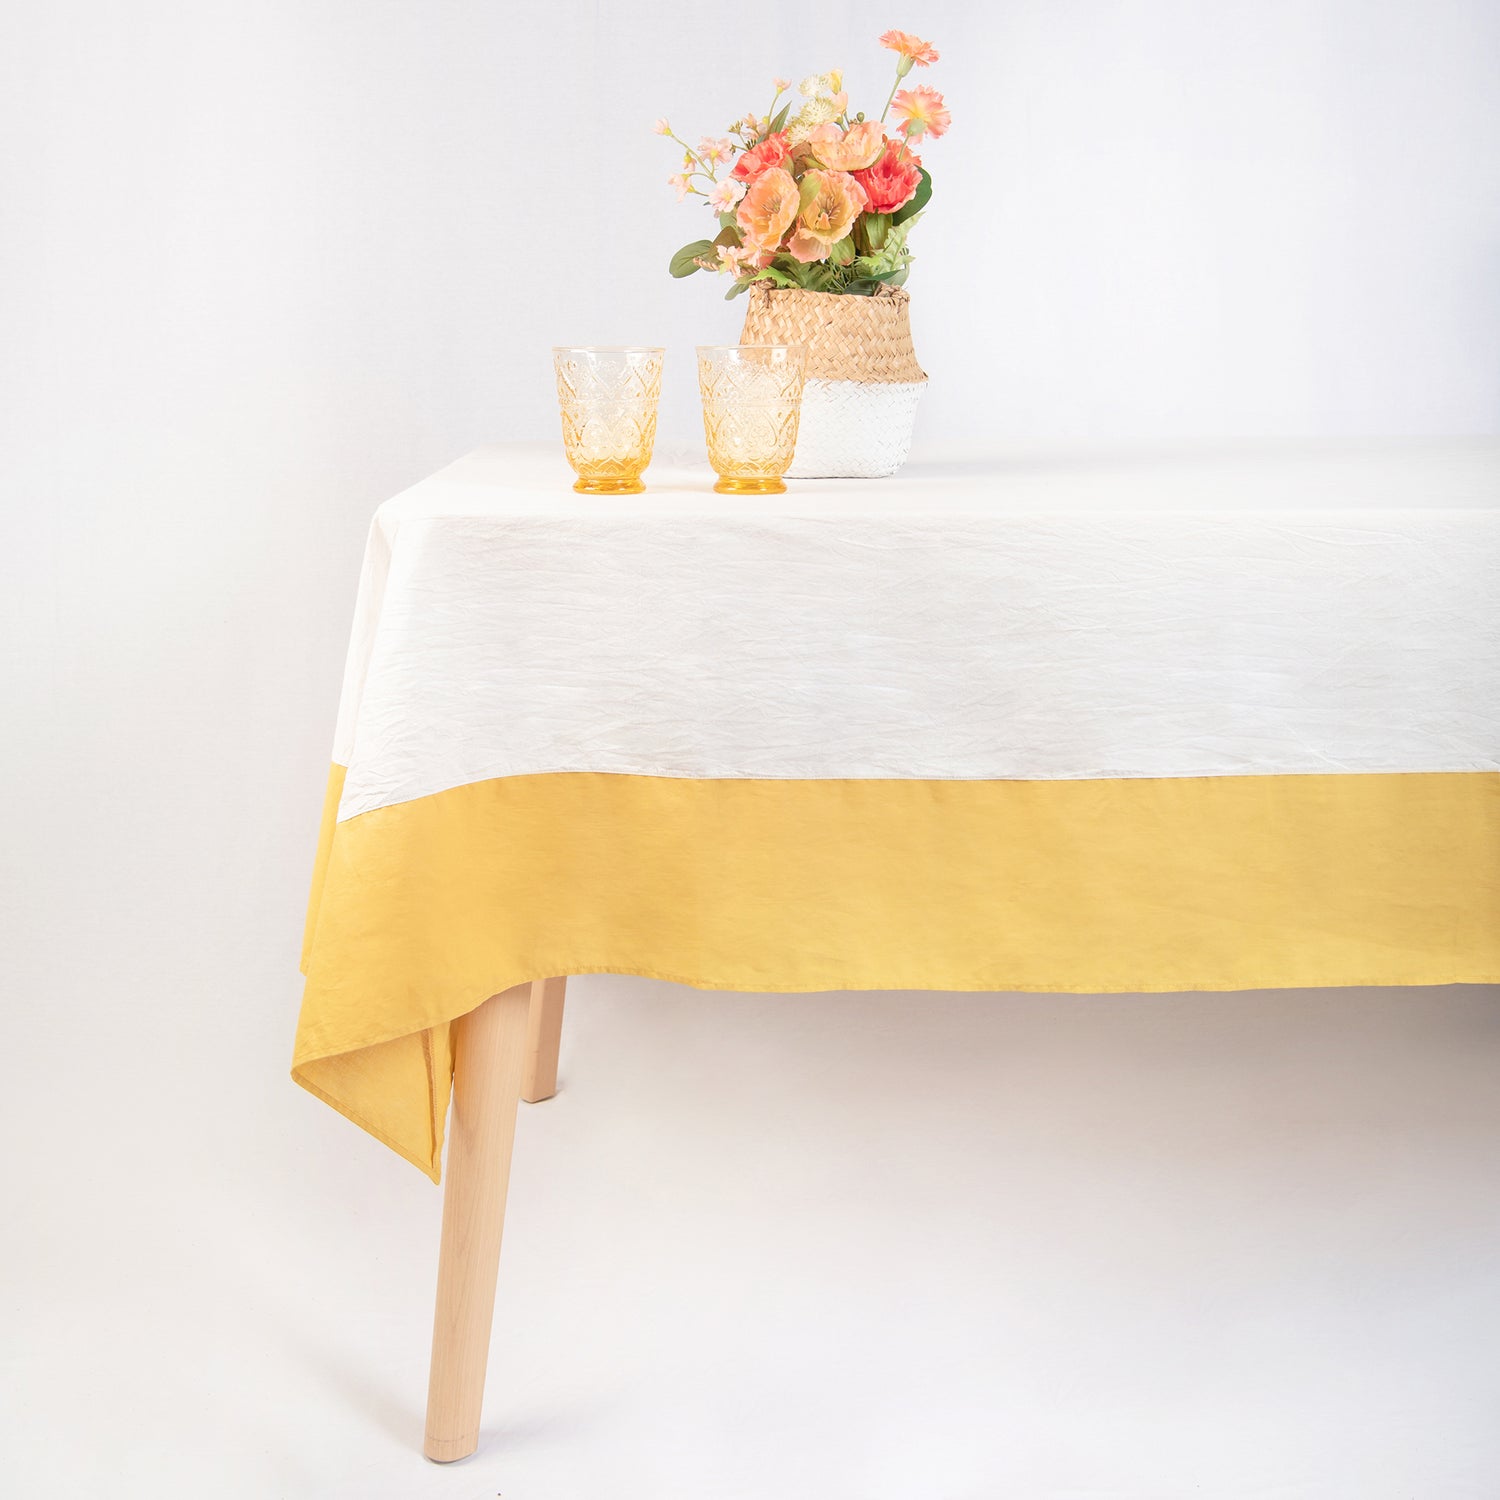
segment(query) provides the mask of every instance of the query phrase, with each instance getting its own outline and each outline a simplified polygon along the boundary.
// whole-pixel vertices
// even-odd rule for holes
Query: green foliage
[[[783,130],[793,102],[789,100],[775,115],[769,123],[769,134],[775,134]]]
[[[917,221],[913,218],[900,223],[892,222],[883,234],[881,247],[876,251],[856,257],[849,266],[850,279],[840,290],[856,294],[870,295],[880,284],[898,286],[905,281],[911,257],[905,243],[911,226]]]
[[[885,244],[891,225],[891,216],[887,214],[866,213],[859,218],[856,226],[859,238],[862,242],[860,247],[864,255],[880,251]]]
[[[893,216],[893,224],[898,225],[915,218],[930,200],[932,192],[932,179],[926,168],[922,167],[918,169],[921,178],[914,197]]]
[[[857,276],[836,290],[848,295],[874,295],[882,285],[899,287],[906,281],[909,267],[904,263],[899,269],[876,276]]]
[[[854,236],[839,242],[826,260],[805,264],[784,253],[777,256],[770,265],[736,282],[737,288],[742,291],[755,281],[766,282],[779,289],[801,289],[850,295],[874,295],[881,286],[899,287],[906,281],[912,256],[905,243],[912,219],[901,225],[890,225],[881,249],[877,254],[859,255]]]
[[[713,242],[706,240],[699,240],[684,246],[672,256],[669,268],[671,276],[675,278],[683,278],[702,268],[696,263],[699,257],[710,254],[714,247]]]

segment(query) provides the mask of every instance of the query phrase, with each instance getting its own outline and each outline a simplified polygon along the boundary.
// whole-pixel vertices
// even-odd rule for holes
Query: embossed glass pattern
[[[720,493],[778,493],[786,490],[782,477],[794,457],[803,388],[805,353],[801,346],[773,345],[699,346],[699,382],[709,460],[719,477],[714,489]]]
[[[553,350],[565,452],[577,478],[573,489],[585,493],[637,493],[645,489],[641,477],[650,461],[655,439],[664,350],[644,347],[560,347]]]

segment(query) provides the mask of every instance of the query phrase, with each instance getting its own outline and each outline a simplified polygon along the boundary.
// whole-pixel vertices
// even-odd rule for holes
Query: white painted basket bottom
[[[884,477],[895,473],[908,457],[917,406],[926,383],[870,383],[809,378],[805,383],[796,451],[787,478],[852,477]]]

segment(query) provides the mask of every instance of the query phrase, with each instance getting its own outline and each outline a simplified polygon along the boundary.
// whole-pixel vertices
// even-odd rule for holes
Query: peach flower
[[[773,86],[778,94],[786,91],[791,88],[791,80],[778,77],[772,80]]]
[[[652,128],[654,132],[659,135],[666,136],[671,134],[671,128],[667,119],[663,117],[655,120]]]
[[[919,139],[925,134],[930,134],[935,138],[942,136],[951,125],[951,115],[944,103],[942,94],[924,85],[914,89],[901,91],[895,94],[891,107],[902,124],[903,133],[910,139]]]
[[[857,217],[868,204],[867,195],[856,179],[844,171],[815,170],[805,173],[802,185],[803,203],[796,232],[788,245],[788,251],[801,262],[825,259],[836,244],[849,234]]]
[[[788,134],[784,131],[768,137],[744,153],[735,164],[731,171],[733,177],[742,181],[752,181],[768,168],[781,167],[786,161],[790,152],[790,140]]]
[[[892,29],[879,37],[879,44],[883,47],[895,51],[908,61],[908,66],[903,72],[908,71],[911,63],[921,66],[926,66],[939,60],[940,55],[933,45],[911,34]]]
[[[676,190],[678,203],[682,202],[694,190],[691,185],[690,173],[685,172],[670,175],[666,181]]]
[[[850,126],[846,132],[833,122],[820,125],[809,134],[808,143],[817,159],[827,168],[840,171],[855,172],[872,166],[881,154],[885,141],[883,126],[877,121],[862,121]]]
[[[829,253],[830,247],[804,229],[799,228],[790,237],[785,248],[787,252],[800,262],[809,263],[825,259]]]
[[[758,250],[774,250],[797,216],[799,207],[799,190],[795,179],[782,166],[772,166],[759,173],[738,205],[736,219],[747,244]]]

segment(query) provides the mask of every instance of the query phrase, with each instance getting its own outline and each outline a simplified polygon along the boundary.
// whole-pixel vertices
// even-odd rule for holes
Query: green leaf
[[[866,244],[870,252],[878,252],[884,247],[891,224],[891,216],[887,214],[866,213],[859,221],[863,231]]]
[[[742,241],[741,233],[737,226],[732,224],[722,228],[711,244],[717,246],[739,246]]]
[[[791,108],[790,100],[774,115],[769,124],[769,134],[777,133],[784,127]]]
[[[751,280],[736,280],[724,297],[726,301],[731,300],[747,291],[751,284]]]
[[[833,264],[842,267],[851,265],[856,260],[856,252],[853,237],[845,237],[833,246],[828,258]]]
[[[734,211],[725,211],[718,214],[718,221],[723,229],[737,228],[738,224],[737,217]]]
[[[806,289],[817,291],[828,290],[837,275],[836,269],[825,262],[814,262],[805,267],[803,284]]]
[[[921,179],[912,199],[892,217],[892,225],[899,225],[912,218],[924,208],[930,199],[932,191],[932,180],[926,168],[919,169]]]
[[[881,277],[898,269],[911,254],[905,244],[910,225],[917,221],[913,219],[898,225],[892,225],[886,235],[884,246],[878,252],[857,257],[853,263],[853,269],[856,275],[862,277]]]
[[[675,278],[682,278],[690,275],[701,268],[696,263],[698,257],[708,254],[713,250],[713,243],[707,240],[699,240],[686,245],[672,256],[669,267],[671,276]]]

